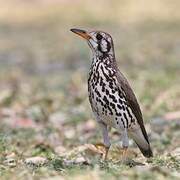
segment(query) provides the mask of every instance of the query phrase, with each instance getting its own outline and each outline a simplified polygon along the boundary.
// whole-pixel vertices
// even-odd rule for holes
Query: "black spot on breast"
[[[106,96],[104,96],[103,98],[103,102],[104,101],[106,105],[109,105],[109,102]]]
[[[107,115],[107,110],[105,110],[105,115]]]
[[[117,103],[117,100],[115,96],[110,94],[109,93],[109,97],[113,100],[113,102]]]
[[[119,88],[118,90],[118,94],[121,99],[123,98],[123,94],[121,90]]]
[[[118,100],[120,104],[123,104],[123,102],[120,97]]]
[[[115,104],[111,102],[110,105],[114,110],[115,108]]]
[[[122,116],[123,115],[119,112],[120,113],[116,112],[117,117],[118,116]]]
[[[107,106],[107,108],[110,113],[110,115],[113,115],[113,112],[111,108],[109,107],[111,106]]]
[[[103,84],[102,88],[102,92],[105,92],[105,84]]]
[[[128,128],[128,119],[125,112],[124,114],[123,112],[123,115],[126,121],[127,126]]]
[[[92,93],[92,97],[94,100],[94,93]]]
[[[132,119],[132,116],[128,107],[126,107],[126,109],[130,118]]]
[[[113,82],[111,80],[109,83],[109,86],[112,90],[113,88]]]
[[[100,81],[100,86],[104,85],[103,84],[103,80],[101,76]]]
[[[97,89],[97,86],[95,89],[96,94],[100,97],[101,97],[101,95]]]
[[[102,100],[100,98],[99,101],[102,107],[103,105],[104,107],[104,104]]]
[[[118,104],[117,103],[117,107],[120,109],[122,109],[122,106]]]
[[[121,118],[121,122],[123,123],[123,127],[125,128],[125,124],[123,118]]]
[[[109,95],[109,91],[110,90],[106,89],[106,95]]]
[[[111,79],[108,75],[108,74],[105,73],[104,68],[102,65],[100,67],[103,74],[106,79],[106,81],[109,81],[107,82],[111,81]]]

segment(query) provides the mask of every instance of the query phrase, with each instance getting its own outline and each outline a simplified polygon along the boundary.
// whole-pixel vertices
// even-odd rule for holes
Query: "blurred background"
[[[30,0],[0,0],[0,119],[0,132],[1,173],[5,179],[10,178],[14,172],[20,179],[19,161],[27,157],[42,156],[49,159],[53,168],[45,173],[41,168],[41,174],[48,177],[53,172],[56,176],[59,172],[56,167],[64,168],[59,163],[59,156],[73,148],[88,143],[96,143],[102,140],[97,126],[93,119],[87,96],[87,77],[91,61],[91,51],[85,42],[70,32],[70,28],[81,28],[87,30],[102,30],[111,34],[114,40],[116,55],[120,69],[129,80],[140,102],[147,128],[155,154],[162,155],[153,161],[155,165],[165,166],[168,170],[167,177],[174,176],[172,169],[175,171],[179,170],[179,159],[175,158],[180,156],[179,142],[180,112],[180,22],[179,0],[153,0],[149,1],[139,0],[101,0],[97,1],[91,0]],[[106,167],[96,171],[94,167],[88,172],[100,177],[102,173],[106,176]],[[109,178],[120,176],[114,166],[109,171]],[[119,135],[113,130],[111,136],[113,142],[118,142]],[[29,176],[29,171],[20,163],[24,173],[23,177]],[[156,170],[154,176],[161,174],[161,170]],[[138,149],[131,143],[136,152],[139,153]],[[170,160],[165,157],[171,152]],[[77,172],[69,173],[76,174],[79,178],[77,167]],[[9,155],[13,163],[9,163]],[[138,172],[132,170],[131,175]],[[14,171],[8,171],[13,167]],[[58,158],[51,158],[57,156]]]

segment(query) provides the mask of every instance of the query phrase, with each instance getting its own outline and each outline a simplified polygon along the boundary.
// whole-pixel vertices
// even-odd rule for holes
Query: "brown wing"
[[[135,95],[129,84],[127,80],[121,72],[116,68],[117,70],[117,78],[119,85],[126,95],[126,98],[127,102],[129,105],[138,122],[138,125],[139,123],[141,129],[144,136],[144,137],[148,143],[149,145],[149,142],[147,134],[144,126],[143,119],[140,107],[137,100]]]

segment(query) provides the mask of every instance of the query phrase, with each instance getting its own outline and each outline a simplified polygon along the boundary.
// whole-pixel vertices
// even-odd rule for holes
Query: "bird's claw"
[[[105,152],[103,154],[102,158],[105,162],[107,159],[109,149],[109,147],[104,146]]]

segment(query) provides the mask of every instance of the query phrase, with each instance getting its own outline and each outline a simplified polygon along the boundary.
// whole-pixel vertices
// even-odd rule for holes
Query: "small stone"
[[[8,166],[12,168],[12,167],[16,167],[16,160],[13,158],[9,158],[5,160],[4,163]]]
[[[39,166],[45,165],[48,161],[47,159],[43,157],[37,156],[38,157],[34,157],[26,158],[24,162],[25,162],[26,165]]]
[[[14,152],[12,153],[7,155],[5,158],[4,164],[10,167],[15,167],[17,163],[16,160],[16,156]]]
[[[77,157],[74,162],[76,164],[81,164],[88,165],[89,163],[87,159],[86,159],[82,156],[78,157]]]

